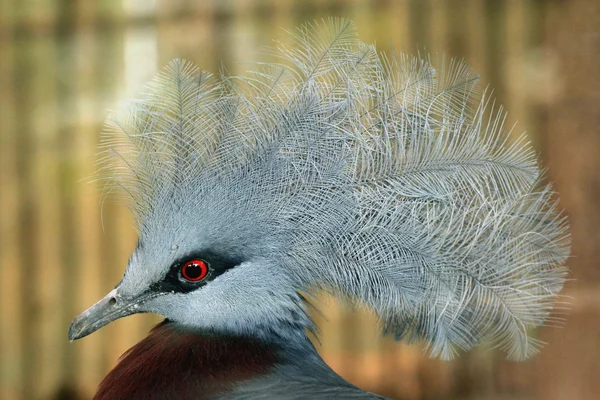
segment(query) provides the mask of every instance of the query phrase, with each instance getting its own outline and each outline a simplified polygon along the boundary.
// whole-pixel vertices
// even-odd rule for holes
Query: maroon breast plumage
[[[277,360],[277,350],[255,339],[240,337],[204,335],[196,332],[183,330],[174,324],[165,321],[154,328],[147,337],[125,353],[117,365],[100,384],[94,400],[145,399],[151,400],[168,399],[192,399],[196,400],[211,399],[232,389],[237,383],[264,375],[274,366]]]

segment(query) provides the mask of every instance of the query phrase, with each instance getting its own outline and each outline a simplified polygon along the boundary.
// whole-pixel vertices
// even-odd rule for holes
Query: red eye
[[[189,281],[195,282],[199,281],[203,279],[207,276],[208,272],[208,266],[204,261],[200,260],[192,260],[187,262],[183,265],[181,269],[181,273],[184,278]]]

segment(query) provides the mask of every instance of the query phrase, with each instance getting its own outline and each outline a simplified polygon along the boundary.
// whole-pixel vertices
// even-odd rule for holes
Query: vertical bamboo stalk
[[[505,35],[504,41],[506,50],[505,56],[503,61],[501,78],[506,89],[506,108],[509,113],[507,124],[507,128],[509,128],[518,121],[518,125],[512,133],[515,138],[519,137],[523,131],[530,131],[529,120],[530,110],[527,103],[526,82],[526,75],[527,71],[526,67],[528,46],[527,33],[528,26],[527,15],[527,9],[530,2],[526,0],[506,0]]]
[[[35,332],[37,319],[36,300],[32,288],[37,288],[36,283],[40,283],[35,276],[43,262],[35,251],[38,247],[39,236],[37,232],[39,217],[36,202],[39,195],[36,190],[35,181],[36,161],[32,156],[35,150],[35,138],[33,132],[33,120],[30,116],[36,105],[33,96],[34,89],[32,79],[35,70],[36,60],[36,43],[29,38],[22,38],[16,41],[16,72],[15,76],[16,88],[15,94],[16,104],[15,113],[17,117],[15,130],[18,134],[18,139],[16,143],[16,184],[19,192],[18,227],[16,231],[18,252],[15,262],[11,267],[19,270],[18,294],[19,298],[15,300],[15,311],[20,314],[21,324],[19,339],[21,362],[21,398],[27,399],[33,397],[34,387],[25,381],[27,377],[32,375],[35,369],[36,349],[35,342],[36,336]]]
[[[486,42],[485,49],[485,57],[486,61],[485,68],[485,72],[487,79],[491,84],[494,89],[494,95],[498,100],[498,104],[505,104],[506,92],[505,83],[502,78],[502,69],[506,55],[506,42],[503,40],[506,34],[504,21],[507,19],[506,4],[506,0],[501,1],[485,2],[485,15],[483,16],[485,23],[485,38]]]
[[[449,38],[450,28],[448,18],[452,4],[451,5],[452,0],[427,0],[428,32],[428,36],[430,39],[427,51],[431,54],[433,61],[437,58],[441,59],[442,57],[447,58],[452,56],[448,54],[450,37]],[[460,5],[453,5],[456,7],[460,7]]]
[[[95,100],[98,92],[96,84],[96,57],[97,41],[96,32],[92,29],[78,31],[75,41],[75,60],[77,72],[74,77],[76,88],[76,105],[74,119],[77,132],[74,142],[74,147],[78,155],[78,175],[83,177],[92,176],[94,168],[90,156],[96,152],[97,132],[97,104]],[[101,227],[98,215],[100,207],[98,196],[90,185],[77,185],[75,190],[77,199],[76,234],[80,241],[77,263],[77,268],[74,272],[76,283],[74,290],[79,313],[100,299],[104,293],[100,285],[106,272],[102,267],[102,255],[100,249]],[[103,337],[105,333],[101,330],[94,334],[72,344],[77,350],[77,363],[78,381],[87,394],[92,394],[103,375]]]
[[[526,33],[525,41],[528,49],[524,77],[527,89],[526,96],[528,109],[527,126],[531,133],[529,137],[535,147],[539,149],[543,136],[541,121],[543,114],[540,110],[547,111],[547,107],[557,96],[559,92],[559,86],[554,76],[557,71],[557,61],[553,54],[545,49],[545,25],[550,3],[530,0],[527,2],[526,19]]]
[[[549,342],[537,359],[537,374],[534,385],[536,400],[595,399],[600,391],[598,375],[600,368],[600,306],[600,267],[600,210],[598,206],[600,197],[600,136],[599,132],[600,120],[600,54],[598,50],[600,3],[586,0],[573,0],[568,2],[548,2],[544,31],[546,37],[545,50],[550,57],[548,61],[556,63],[556,70],[547,83],[557,93],[547,101],[548,108],[540,106],[538,110],[541,126],[540,145],[545,163],[551,166],[548,174],[560,196],[560,205],[566,208],[573,240],[571,257],[568,261],[571,272],[565,293],[572,304],[563,329],[544,329],[542,339]]]
[[[269,40],[273,40],[275,38],[284,39],[284,43],[286,38],[282,38],[282,28],[287,29],[291,29],[294,23],[294,10],[292,6],[289,1],[283,2],[278,2],[274,1],[271,6],[271,29],[267,30],[268,34],[273,34]],[[272,43],[266,43],[270,45]]]
[[[2,37],[2,41],[0,46],[8,45],[7,44],[14,40],[13,35],[13,31],[16,25],[15,20],[15,3],[9,0],[0,0],[0,37]]]
[[[468,5],[466,9],[467,18],[466,19],[467,42],[465,47],[468,61],[474,70],[481,75],[486,74],[486,47],[487,43],[486,38],[486,17],[485,0],[468,0]],[[485,81],[485,76],[483,80]]]
[[[235,7],[230,10],[231,20],[229,27],[229,37],[230,35],[229,48],[230,62],[228,66],[229,72],[235,75],[243,75],[249,67],[246,63],[255,58],[258,45],[256,41],[258,28],[253,24],[256,20],[250,17],[254,10],[254,5],[252,0],[243,0],[236,2]]]
[[[392,2],[390,6],[386,36],[389,35],[391,37],[393,48],[399,52],[410,52],[414,50],[412,40],[412,29],[410,7],[410,0],[397,0],[399,1]]]
[[[356,0],[348,2],[344,14],[348,15],[350,19],[354,22],[357,27],[360,37],[360,39],[368,43],[373,43],[377,32],[377,27],[372,23],[373,19],[374,9],[372,2],[363,0]]]
[[[217,50],[217,31],[220,25],[216,11],[216,6],[214,2],[204,2],[196,4],[195,8],[186,12],[194,17],[179,20],[173,19],[173,2],[161,2],[156,12],[156,28],[158,59],[158,65],[163,66],[175,58],[183,58],[196,62],[200,68],[214,74],[218,72],[220,64],[214,56]]]
[[[58,162],[59,168],[57,185],[60,198],[60,237],[61,271],[60,294],[61,312],[56,315],[61,327],[60,344],[59,348],[61,353],[59,360],[62,376],[60,381],[56,383],[58,393],[76,393],[78,389],[76,362],[76,348],[66,341],[67,329],[73,317],[81,310],[76,302],[75,289],[77,284],[76,277],[77,271],[82,267],[78,262],[81,254],[79,246],[79,239],[76,235],[78,208],[79,204],[76,197],[76,181],[81,178],[79,174],[78,155],[73,145],[79,132],[73,122],[76,111],[75,100],[75,78],[76,70],[74,60],[75,55],[74,42],[77,5],[62,3],[63,8],[59,9],[61,24],[57,27],[55,40],[58,44],[59,50],[55,55],[55,62],[58,66],[58,80],[59,78],[57,109],[60,130],[58,142],[60,156]]]
[[[504,54],[500,59],[500,73],[498,77],[502,82],[505,89],[504,105],[507,112],[507,119],[505,125],[506,130],[512,129],[511,134],[515,140],[527,130],[529,138],[533,133],[530,124],[531,108],[527,98],[527,64],[529,47],[528,32],[531,27],[528,17],[528,8],[532,6],[530,0],[505,0],[505,8],[504,17],[501,22],[503,27],[501,31],[504,35],[501,39]],[[532,381],[532,365],[531,361],[517,364],[506,361],[502,355],[496,353],[492,361],[493,370],[491,379],[495,390],[501,392],[518,392],[525,389],[526,383]]]
[[[8,18],[2,22],[2,30],[8,34],[0,39],[0,116],[0,324],[1,328],[0,333],[0,398],[20,400],[23,381],[22,350],[22,323],[24,315],[20,300],[20,286],[21,276],[24,272],[19,263],[19,244],[20,196],[18,176],[18,142],[16,112],[16,82],[17,68],[15,56],[16,49],[13,43],[11,20]],[[4,2],[2,6],[2,13],[7,17],[11,15],[11,4]]]
[[[427,13],[427,3],[421,0],[409,0],[410,26],[410,34],[414,49],[420,52],[428,53],[430,52],[429,45],[430,41],[428,28]]]
[[[38,257],[38,265],[30,265],[29,259],[25,260],[27,269],[32,272],[31,280],[37,289],[30,294],[35,300],[34,341],[30,344],[34,349],[35,355],[34,370],[30,373],[37,378],[32,393],[35,398],[48,397],[54,388],[55,384],[60,378],[60,370],[54,367],[61,357],[60,344],[66,340],[60,325],[61,319],[56,317],[60,309],[61,274],[60,261],[60,232],[58,182],[58,160],[61,154],[58,144],[58,133],[56,105],[56,64],[48,61],[56,59],[56,43],[50,35],[35,39],[35,67],[31,76],[33,94],[33,112],[28,114],[33,119],[32,132],[34,145],[28,155],[33,165],[34,205],[37,209],[36,248],[30,248]]]
[[[265,44],[268,46],[274,45],[273,40],[280,40],[285,45],[289,45],[289,40],[288,36],[283,34],[285,30],[293,29],[294,23],[294,11],[289,1],[284,2],[276,2],[272,3],[270,12],[271,16],[269,22],[265,30],[265,37],[268,37]]]

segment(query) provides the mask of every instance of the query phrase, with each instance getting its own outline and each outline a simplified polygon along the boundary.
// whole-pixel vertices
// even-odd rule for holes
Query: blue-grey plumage
[[[386,56],[357,40],[352,23],[341,19],[324,24],[310,24],[290,33],[293,45],[278,44],[274,52],[282,62],[258,65],[247,77],[216,79],[188,63],[175,60],[152,81],[145,96],[108,119],[100,177],[128,197],[139,227],[139,241],[120,283],[106,297],[75,319],[68,332],[71,339],[81,338],[117,318],[140,312],[154,312],[170,320],[133,349],[107,378],[111,387],[132,384],[128,377],[143,373],[146,382],[167,373],[156,365],[169,365],[199,385],[200,394],[164,393],[154,388],[154,398],[374,398],[343,381],[324,364],[304,334],[312,327],[301,292],[324,290],[371,308],[380,318],[385,333],[409,340],[424,340],[431,355],[450,358],[457,352],[490,342],[506,351],[511,359],[528,358],[541,344],[528,333],[549,320],[565,278],[569,244],[566,220],[558,214],[550,186],[541,184],[541,174],[533,150],[523,136],[513,143],[503,127],[504,114],[489,109],[487,99],[478,99],[476,77],[466,64],[452,61],[436,70],[427,59],[398,55]],[[214,383],[192,369],[233,356],[243,372],[235,382],[218,382],[219,390],[205,389]],[[160,361],[183,354],[177,344],[192,343],[197,355],[214,345],[224,350],[192,362]],[[257,370],[241,360],[262,360]],[[230,346],[233,337],[249,346]],[[102,385],[96,399],[105,398]]]

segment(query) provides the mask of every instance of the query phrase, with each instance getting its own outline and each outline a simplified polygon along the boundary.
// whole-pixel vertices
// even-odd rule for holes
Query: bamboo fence
[[[597,182],[588,169],[599,167],[597,141],[592,132],[599,117],[595,107],[564,114],[564,101],[597,101],[599,46],[575,41],[597,28],[598,7],[578,1],[504,0],[308,0],[175,1],[125,0],[84,1],[52,0],[22,1],[0,0],[0,400],[91,398],[97,384],[125,350],[142,338],[159,318],[143,314],[117,321],[81,341],[69,343],[66,336],[70,320],[106,293],[120,278],[136,239],[129,213],[123,205],[109,200],[101,208],[99,187],[84,180],[93,174],[96,148],[106,113],[140,91],[142,85],[163,65],[175,57],[190,59],[207,71],[241,73],[248,67],[241,62],[256,60],[262,47],[300,23],[327,16],[343,16],[355,20],[362,40],[377,43],[379,48],[465,58],[481,76],[482,84],[494,88],[495,98],[509,110],[508,126],[518,121],[517,133],[527,130],[551,172],[574,224],[574,248],[585,254],[576,264],[575,276],[584,280],[574,284],[570,293],[587,294],[573,306],[577,327],[590,333],[581,337],[579,352],[569,353],[579,334],[568,329],[547,335],[553,342],[541,357],[522,364],[509,363],[494,351],[475,351],[449,363],[426,358],[418,345],[408,346],[379,338],[374,318],[365,311],[353,311],[328,299],[323,308],[324,317],[316,317],[322,330],[320,348],[324,357],[337,372],[363,388],[400,399],[585,399],[600,390],[591,374],[600,375],[600,364],[590,359],[600,354],[598,333],[587,322],[598,319],[598,253],[590,238],[600,239],[600,224],[589,226],[590,221],[600,222],[593,198],[599,193],[585,189],[590,181]],[[567,368],[578,383],[559,382]],[[576,144],[566,134],[579,134]],[[593,73],[585,83],[580,76]],[[573,117],[579,111],[585,122]],[[577,365],[589,368],[577,373]],[[586,162],[575,160],[582,153]],[[559,73],[568,64],[569,73]]]

